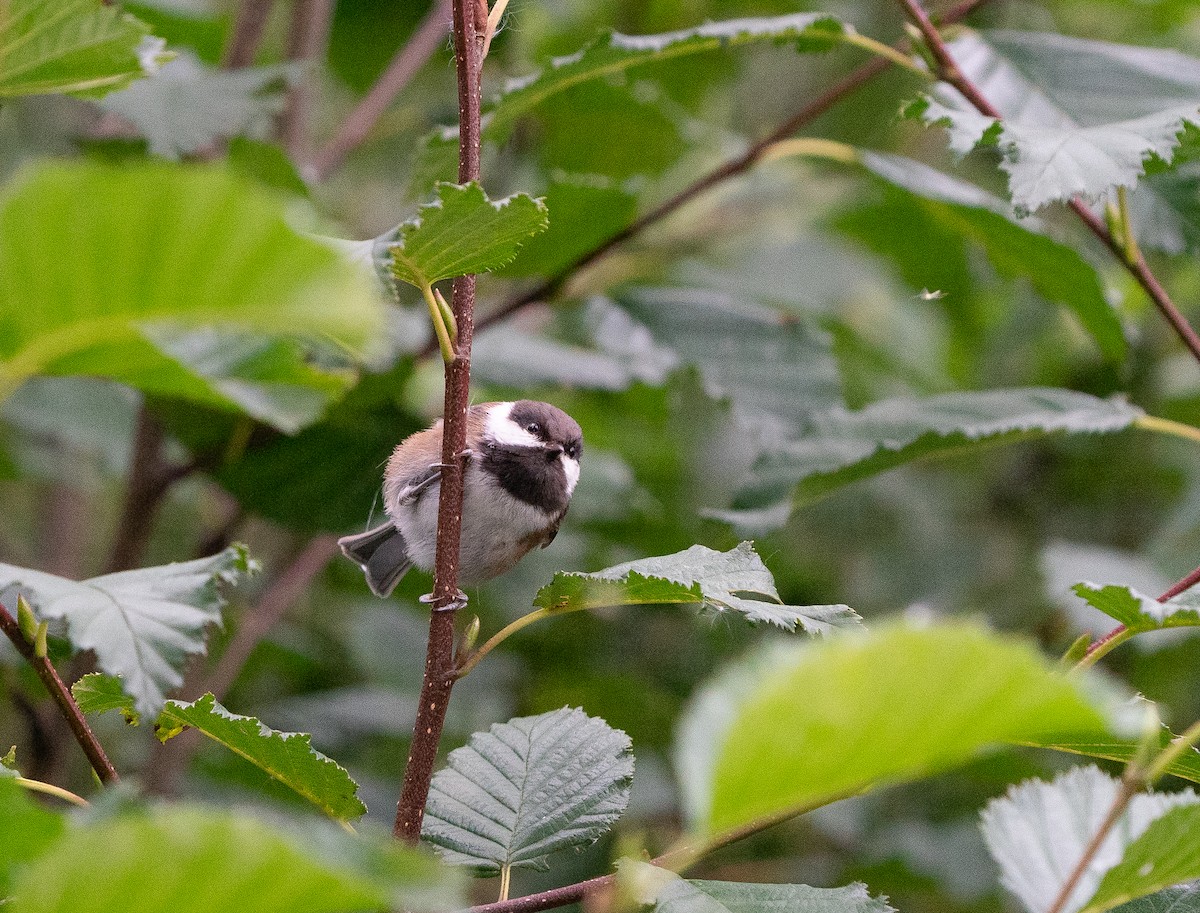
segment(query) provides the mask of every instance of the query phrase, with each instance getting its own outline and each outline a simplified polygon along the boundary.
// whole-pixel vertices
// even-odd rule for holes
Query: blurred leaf
[[[1200,885],[1194,884],[1167,889],[1131,901],[1114,908],[1120,913],[1198,913],[1200,909]]]
[[[840,888],[824,889],[796,884],[766,884],[682,879],[670,870],[632,859],[618,860],[618,885],[643,907],[653,906],[655,913],[894,913],[893,908],[884,900],[871,897],[863,883]]]
[[[1050,782],[1030,781],[1011,788],[1004,797],[990,801],[983,813],[983,831],[989,850],[1001,868],[1001,884],[1021,900],[1030,913],[1044,913],[1050,908],[1112,806],[1119,789],[1119,781],[1090,766],[1068,770]],[[1127,847],[1156,819],[1175,806],[1199,801],[1192,791],[1176,794],[1138,794],[1101,845],[1064,906],[1065,913],[1075,913],[1094,892],[1107,871],[1121,861]]]
[[[564,708],[534,717],[516,718],[472,736],[468,745],[450,752],[446,767],[436,773],[431,784],[422,838],[440,848],[445,860],[495,873],[506,867],[548,868],[543,858],[560,849],[591,844],[610,828],[627,806],[634,765],[629,737],[573,708]]]
[[[789,631],[826,634],[837,628],[859,626],[862,619],[846,605],[791,606],[782,604],[772,577],[750,542],[744,542],[724,553],[697,545],[677,554],[631,561],[594,573],[557,573],[552,582],[539,590],[533,604],[558,613],[624,605],[694,604],[717,613],[729,611],[743,615],[753,622],[768,622]]]
[[[165,700],[165,692],[181,685],[183,667],[189,656],[205,651],[205,632],[208,625],[220,624],[224,602],[218,585],[236,583],[254,568],[243,546],[234,546],[208,558],[104,575],[80,582],[37,571],[0,564],[0,593],[11,587],[26,594],[39,618],[62,619],[68,623],[68,637],[76,651],[94,650],[100,670],[120,678],[137,711],[149,717],[157,714]]]
[[[184,167],[162,164],[116,167],[88,164],[45,164],[9,187],[0,215],[0,395],[37,373],[109,375],[134,384],[144,379],[153,392],[229,402],[231,397],[271,400],[271,384],[313,385],[321,396],[329,396],[330,377],[296,365],[295,343],[266,343],[246,337],[231,355],[213,349],[211,336],[190,337],[183,331],[203,328],[330,342],[359,349],[374,341],[382,310],[366,276],[324,245],[296,234],[285,223],[282,203],[253,184],[214,167]],[[278,419],[285,427],[312,410],[311,402]],[[229,372],[222,384],[204,380],[204,371]],[[196,360],[181,362],[185,350]]]
[[[400,226],[386,237],[397,241],[389,247],[393,275],[419,288],[442,280],[468,274],[488,272],[512,260],[521,244],[547,227],[547,211],[544,203],[519,193],[493,203],[477,183],[463,185],[440,183],[437,188],[437,201],[420,207],[416,217]]]
[[[231,713],[217,702],[212,694],[206,694],[190,704],[167,701],[155,726],[159,741],[165,742],[186,728],[193,728],[244,758],[305,798],[335,819],[347,820],[361,816],[367,810],[357,796],[357,786],[343,767],[312,747],[310,735],[273,730],[254,718]]]
[[[18,784],[13,777],[6,776],[8,769],[0,765],[0,906],[10,896],[12,883],[18,867],[25,865],[39,856],[59,837],[65,827],[63,817],[44,808],[32,799],[27,790]]]
[[[8,0],[0,12],[0,97],[56,93],[95,97],[120,88],[153,71],[162,58],[162,41],[149,38],[149,28],[134,17],[98,0]]]
[[[925,629],[889,624],[865,633],[794,644],[792,654],[772,663],[749,695],[740,701],[724,732],[710,731],[710,743],[718,746],[706,790],[710,798],[701,830],[712,835],[823,804],[865,789],[931,775],[967,761],[998,742],[1039,742],[1051,735],[1104,734],[1110,726],[1105,713],[1082,693],[1077,681],[1064,678],[1029,644],[965,622],[945,622]]]
[[[1095,894],[1084,907],[1085,913],[1101,913],[1128,901],[1166,888],[1200,879],[1200,804],[1200,799],[1190,792],[1192,804],[1173,808],[1153,821],[1125,850],[1120,862],[1105,874]],[[1186,793],[1170,797],[1173,799],[1190,794]]]
[[[71,693],[82,712],[100,714],[114,710],[119,711],[129,725],[136,725],[140,724],[140,715],[135,708],[133,700],[124,690],[120,680],[116,677],[99,673],[89,673],[78,680],[71,687]]]
[[[1200,626],[1200,595],[1194,590],[1186,591],[1164,602],[1143,594],[1129,587],[1117,585],[1103,585],[1083,581],[1071,588],[1090,605],[1111,617],[1135,633],[1166,628]]]
[[[949,126],[951,148],[961,156],[980,143],[998,145],[1003,157],[1001,166],[1008,174],[1011,195],[1018,212],[1030,212],[1048,203],[1080,196],[1095,200],[1117,186],[1134,187],[1151,156],[1170,162],[1180,134],[1188,123],[1200,125],[1200,61],[1175,51],[1095,42],[1051,34],[996,31],[968,34],[950,43],[950,52],[962,72],[1003,115],[1002,122],[981,115],[956,91],[943,83],[915,109],[928,123]],[[1071,59],[1072,67],[1063,68],[1062,60]]]
[[[103,108],[130,121],[146,139],[152,154],[175,160],[204,149],[219,140],[246,135],[265,140],[273,125],[273,118],[282,111],[289,70],[280,65],[231,71],[208,68],[189,56],[175,59],[150,76],[117,93],[110,94],[100,103]]]
[[[735,523],[776,527],[786,522],[792,505],[816,500],[837,488],[917,459],[957,452],[966,449],[1027,440],[1056,432],[1083,433],[1115,432],[1128,427],[1143,411],[1119,399],[1106,400],[1067,390],[1030,388],[953,393],[921,399],[893,399],[877,402],[855,413],[839,408],[812,416],[796,439],[771,445],[760,457],[749,481],[735,499],[734,510],[711,512],[713,516]]]
[[[911,213],[904,216],[875,207],[840,217],[839,226],[867,242],[879,252],[891,255],[911,285],[965,297],[971,290],[952,280],[948,284],[941,250],[937,257],[915,256],[908,243],[918,243],[916,220],[927,220],[948,232],[954,245],[964,238],[982,247],[997,270],[1007,278],[1026,277],[1042,297],[1070,309],[1093,338],[1106,358],[1116,361],[1124,357],[1127,346],[1119,317],[1107,300],[1096,272],[1074,249],[1047,236],[1047,227],[1034,218],[1014,221],[1009,205],[979,188],[913,160],[888,154],[860,151],[859,162],[896,193],[888,206],[898,206]]]

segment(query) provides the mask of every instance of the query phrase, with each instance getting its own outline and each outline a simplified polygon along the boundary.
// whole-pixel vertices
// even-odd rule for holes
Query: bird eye
[[[541,428],[540,424],[536,422],[532,422],[526,426],[526,430],[532,434],[537,434],[541,432]]]
[[[566,452],[568,456],[574,459],[578,458],[580,451],[580,444],[573,444],[568,447]]]

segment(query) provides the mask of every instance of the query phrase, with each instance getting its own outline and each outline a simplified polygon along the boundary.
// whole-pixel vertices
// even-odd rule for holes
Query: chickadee
[[[535,546],[546,547],[554,540],[579,477],[582,434],[579,424],[563,411],[545,402],[525,401],[478,404],[467,411],[467,463],[465,469],[459,576],[461,584],[476,584],[507,572]],[[437,520],[441,478],[442,420],[397,445],[384,472],[383,497],[389,521],[372,530],[338,540],[343,553],[362,567],[372,593],[386,598],[412,566],[431,572],[435,563]]]

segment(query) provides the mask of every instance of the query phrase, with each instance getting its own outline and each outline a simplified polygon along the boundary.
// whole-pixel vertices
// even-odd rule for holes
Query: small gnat
[[[923,288],[916,297],[921,300],[928,301],[939,300],[946,297],[948,293],[942,290],[930,290],[926,288]]]

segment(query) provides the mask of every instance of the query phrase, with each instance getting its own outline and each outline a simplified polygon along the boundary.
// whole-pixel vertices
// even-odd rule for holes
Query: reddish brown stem
[[[1124,813],[1133,798],[1139,790],[1139,783],[1127,777],[1121,780],[1119,790],[1105,818],[1087,845],[1076,865],[1068,876],[1047,913],[1061,913],[1079,882],[1092,863],[1100,848]]]
[[[1200,581],[1200,566],[1174,584],[1156,599],[1159,603],[1164,602],[1197,585]],[[1090,656],[1118,637],[1124,634],[1126,630],[1126,625],[1119,625],[1091,644],[1085,652],[1084,657]]]
[[[452,305],[458,329],[455,357],[445,366],[445,388],[443,420],[442,471],[429,639],[417,715],[394,826],[394,837],[413,844],[419,841],[424,811],[455,673],[453,657],[454,619],[462,600],[458,587],[459,553],[462,515],[464,452],[466,448],[466,417],[470,402],[470,354],[473,332],[475,276],[465,276],[454,280]],[[475,0],[454,0],[454,38],[460,118],[459,181],[463,183],[480,179],[480,72],[487,6],[482,7],[483,21],[479,21],[480,3]]]
[[[101,781],[106,784],[113,784],[119,781],[119,776],[90,727],[70,692],[47,657],[39,657],[34,646],[26,639],[14,617],[4,606],[0,604],[0,628],[34,670],[59,708],[72,732]]]

